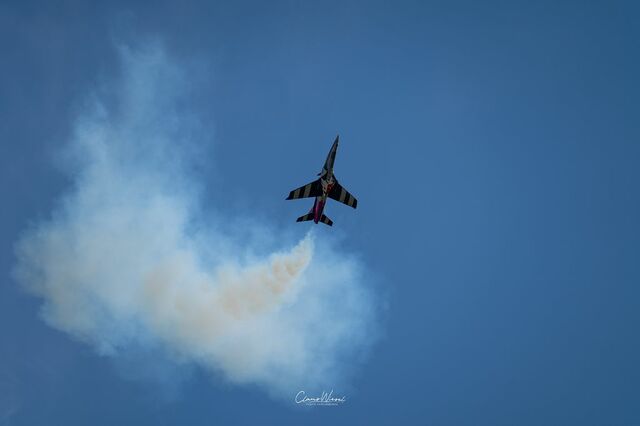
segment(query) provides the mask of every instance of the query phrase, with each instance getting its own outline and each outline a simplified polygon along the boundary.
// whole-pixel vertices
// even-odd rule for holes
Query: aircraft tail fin
[[[307,214],[302,216],[298,218],[297,218],[296,222],[310,221],[314,219],[314,215],[313,213],[309,213]],[[329,226],[332,226],[333,224],[332,220],[327,217],[327,216],[323,214],[320,219],[320,223],[321,222]]]
[[[314,217],[313,213],[308,213],[296,219],[297,222],[309,221],[314,219]]]
[[[332,226],[333,224],[332,220],[327,217],[327,216],[323,214],[321,217],[320,221],[325,224],[329,226]]]

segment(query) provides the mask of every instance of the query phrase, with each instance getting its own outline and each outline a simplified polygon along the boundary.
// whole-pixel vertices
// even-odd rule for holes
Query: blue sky
[[[132,2],[84,3],[4,2],[0,6],[0,118],[1,155],[0,262],[0,424],[290,424],[518,424],[639,424],[640,343],[637,336],[640,226],[638,100],[640,96],[639,6],[632,2],[566,2],[270,2],[163,2],[153,6]],[[42,299],[25,293],[11,274],[16,265],[15,245],[30,226],[50,218],[58,200],[74,186],[76,177],[60,155],[69,144],[86,99],[100,87],[108,91],[123,72],[118,45],[141,46],[159,39],[172,63],[190,75],[191,91],[177,110],[191,110],[202,123],[192,181],[201,188],[202,212],[229,218],[241,216],[276,234],[272,245],[287,248],[310,228],[292,221],[311,207],[311,201],[283,201],[288,191],[314,178],[337,132],[342,136],[335,169],[340,181],[360,200],[357,211],[330,202],[325,213],[335,221],[333,229],[316,228],[316,240],[331,241],[337,253],[356,257],[365,270],[361,285],[376,299],[375,317],[367,330],[375,339],[346,361],[335,391],[348,397],[344,406],[301,409],[290,400],[271,395],[259,386],[230,384],[196,363],[175,367],[159,349],[132,351],[116,357],[100,356],[91,346],[49,326],[41,318]],[[135,369],[156,360],[158,371]]]

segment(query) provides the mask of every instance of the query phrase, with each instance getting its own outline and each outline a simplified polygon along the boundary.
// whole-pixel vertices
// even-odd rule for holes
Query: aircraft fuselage
[[[320,173],[320,181],[322,190],[322,194],[315,198],[314,205],[312,210],[314,214],[314,223],[318,223],[322,216],[327,197],[336,182],[333,175],[333,167],[337,150],[338,140],[336,139],[330,150],[324,165]]]

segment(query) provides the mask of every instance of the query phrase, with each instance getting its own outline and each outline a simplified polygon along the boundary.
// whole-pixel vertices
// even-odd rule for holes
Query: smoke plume
[[[120,48],[121,76],[95,91],[79,112],[64,162],[74,185],[57,203],[49,219],[33,225],[18,242],[16,276],[26,289],[43,300],[42,315],[47,324],[95,347],[101,355],[116,357],[141,347],[157,348],[178,364],[196,364],[233,383],[257,384],[272,392],[289,394],[296,389],[339,385],[368,341],[373,319],[371,297],[363,283],[363,270],[355,257],[310,234],[297,243],[283,238],[276,238],[257,226],[250,233],[254,237],[240,236],[230,220],[219,211],[202,212],[199,200],[202,192],[189,167],[202,141],[196,113],[188,112],[190,84],[185,72],[174,64],[159,45],[153,44],[140,49]]]

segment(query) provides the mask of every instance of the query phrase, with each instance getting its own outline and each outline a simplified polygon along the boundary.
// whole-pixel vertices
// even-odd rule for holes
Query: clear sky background
[[[474,2],[157,2],[1,2],[0,9],[0,425],[83,424],[283,424],[576,425],[632,425],[640,423],[640,341],[637,333],[640,322],[640,106],[640,5],[636,2]],[[175,389],[161,390],[155,381],[122,374],[122,365],[46,325],[39,317],[40,300],[24,293],[12,277],[14,245],[30,222],[49,217],[55,201],[72,183],[56,164],[56,156],[69,138],[79,103],[101,82],[110,81],[119,69],[116,43],[136,44],[150,37],[160,39],[175,60],[200,64],[199,88],[191,106],[211,130],[201,175],[206,205],[223,210],[226,215],[248,214],[280,231],[304,234],[310,225],[293,222],[311,206],[311,201],[283,201],[290,190],[309,181],[317,173],[336,133],[342,136],[336,163],[337,177],[360,200],[356,212],[332,202],[326,207],[342,249],[358,254],[372,278],[367,285],[380,299],[377,342],[353,368],[352,377],[344,406],[302,409],[253,387],[226,384],[196,366],[181,373]]]

